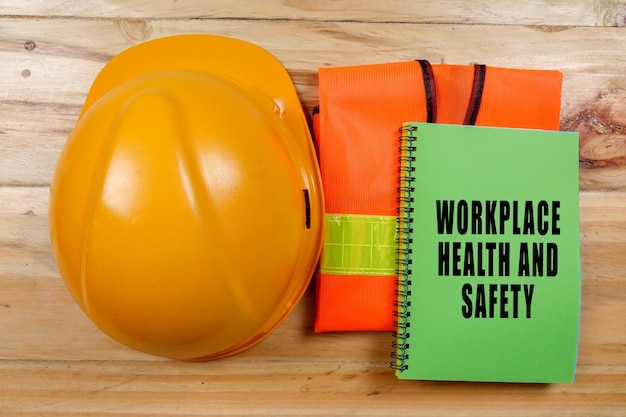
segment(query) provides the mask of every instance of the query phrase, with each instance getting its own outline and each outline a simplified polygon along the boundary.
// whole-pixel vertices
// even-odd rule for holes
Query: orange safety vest
[[[562,73],[554,70],[507,69],[480,65],[464,65],[430,64],[426,60],[319,69],[319,106],[314,115],[314,130],[325,196],[326,224],[324,247],[316,284],[317,301],[315,332],[394,330],[394,304],[396,297],[395,232],[397,209],[398,130],[403,122],[412,121],[555,130],[559,129]]]

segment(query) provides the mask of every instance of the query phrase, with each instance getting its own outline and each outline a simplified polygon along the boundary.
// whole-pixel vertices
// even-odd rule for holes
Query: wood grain
[[[128,416],[281,415],[320,416],[344,415],[487,416],[626,416],[626,89],[626,4],[617,0],[450,1],[310,1],[174,0],[169,2],[108,0],[85,2],[65,0],[0,0],[0,336],[0,416]],[[321,67],[423,59],[436,63],[470,64],[476,62],[494,66],[557,69],[564,73],[561,129],[580,132],[580,204],[582,271],[582,308],[577,378],[573,385],[441,383],[397,380],[388,366],[391,334],[384,332],[314,334],[315,297],[312,286],[294,312],[276,332],[254,348],[228,359],[204,363],[183,363],[156,358],[125,348],[104,335],[87,319],[70,297],[56,268],[49,239],[47,219],[49,183],[59,153],[74,124],[93,79],[108,60],[126,48],[146,40],[182,33],[213,33],[245,39],[266,48],[280,60],[291,75],[306,113],[317,103],[317,70]]]
[[[622,29],[605,27],[572,27],[554,31],[538,27],[495,25],[369,24],[349,22],[319,22],[215,20],[137,20],[47,19],[39,21],[25,32],[23,26],[24,18],[0,18],[0,51],[7,61],[0,71],[0,134],[3,138],[3,151],[0,155],[0,185],[47,185],[60,149],[74,124],[91,83],[101,68],[112,56],[141,41],[181,33],[213,33],[236,37],[256,43],[274,53],[290,72],[307,113],[317,102],[317,69],[322,66],[363,64],[423,58],[435,63],[442,62],[461,64],[480,62],[496,66],[559,69],[564,73],[562,104],[562,129],[581,131],[581,189],[586,190],[626,190],[626,148],[623,144],[624,118],[620,105],[626,98],[626,55],[617,53],[625,49]]]
[[[529,0],[522,4],[505,1],[478,0],[470,2],[447,0],[414,2],[403,0],[391,0],[384,2],[367,2],[355,0],[341,0],[330,2],[310,0],[268,0],[256,2],[248,2],[244,0],[216,0],[209,4],[201,0],[176,0],[169,2],[155,2],[148,0],[125,1],[121,0],[98,0],[87,2],[79,2],[64,0],[28,0],[17,3],[7,0],[0,0],[0,15],[27,17],[70,17],[160,19],[164,18],[286,20],[347,21],[387,23],[391,22],[537,25],[562,26],[625,26],[626,6],[620,0],[571,0],[567,2],[558,2],[546,0]]]
[[[14,384],[0,392],[0,401],[11,399],[16,404],[8,409],[14,416],[65,416],[84,415],[97,416],[126,414],[130,410],[137,416],[199,415],[251,415],[266,416],[289,415],[307,416],[330,415],[386,416],[390,415],[439,416],[460,415],[501,416],[503,411],[512,416],[555,416],[573,409],[577,415],[594,415],[619,416],[626,404],[626,398],[615,387],[625,383],[623,375],[615,373],[602,375],[579,373],[579,384],[565,386],[497,384],[438,383],[414,381],[399,384],[384,365],[360,363],[315,364],[290,362],[265,363],[261,366],[244,366],[234,361],[228,361],[200,364],[179,364],[175,367],[165,363],[128,362],[116,363],[115,367],[103,368],[98,361],[44,362],[33,361],[18,367],[11,363],[0,363],[0,378],[12,380]],[[580,386],[594,387],[591,391],[581,391]],[[11,378],[14,372],[20,372],[20,379]]]

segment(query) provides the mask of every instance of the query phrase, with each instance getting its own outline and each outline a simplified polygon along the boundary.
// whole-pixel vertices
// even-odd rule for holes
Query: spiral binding
[[[393,351],[390,356],[395,360],[390,363],[390,367],[399,372],[407,370],[409,356],[408,352],[410,333],[410,306],[412,263],[410,256],[412,252],[410,245],[413,241],[413,220],[411,216],[413,209],[411,205],[414,201],[414,187],[415,157],[413,153],[417,150],[415,145],[417,126],[404,123],[400,130],[399,144],[398,193],[397,200],[398,204],[397,237],[397,255],[398,259],[397,266],[397,279],[395,308],[394,315],[395,319],[394,324],[396,328],[394,335],[395,340],[392,344]]]

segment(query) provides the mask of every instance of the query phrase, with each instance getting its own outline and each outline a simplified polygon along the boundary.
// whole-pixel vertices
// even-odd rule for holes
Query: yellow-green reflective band
[[[326,227],[320,269],[322,273],[352,275],[395,275],[397,270],[396,239],[396,216],[382,216],[343,214],[325,214],[325,221]]]

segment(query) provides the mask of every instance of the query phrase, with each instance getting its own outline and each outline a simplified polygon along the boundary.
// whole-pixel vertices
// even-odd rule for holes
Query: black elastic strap
[[[465,125],[474,125],[476,121],[481,103],[484,85],[485,81],[486,65],[476,64],[474,67],[474,77],[471,95],[470,98],[464,122]]]
[[[431,64],[426,60],[417,60],[421,67],[422,71],[424,88],[425,90],[427,117],[426,123],[435,123],[437,118],[437,105],[436,86],[433,72]]]

